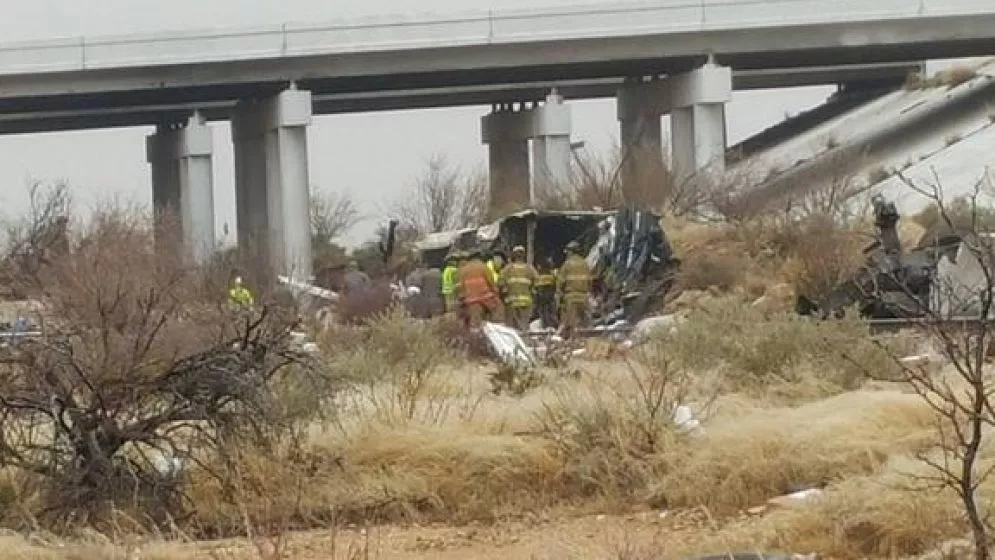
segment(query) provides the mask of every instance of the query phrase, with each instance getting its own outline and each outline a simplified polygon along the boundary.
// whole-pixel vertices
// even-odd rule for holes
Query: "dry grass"
[[[769,400],[791,400],[818,398],[859,387],[871,372],[875,378],[897,375],[897,368],[889,352],[873,342],[865,325],[855,320],[819,322],[789,314],[769,314],[758,308],[743,305],[733,298],[707,300],[675,334],[666,336],[663,341],[669,355],[694,371],[722,370],[717,381],[724,391],[740,392]],[[884,347],[896,352],[907,351],[910,342],[898,337],[884,340]]]
[[[761,215],[740,223],[719,225],[696,223],[670,217],[664,221],[664,228],[682,261],[678,286],[688,290],[709,290],[732,294],[751,301],[761,297],[770,286],[788,284],[798,294],[823,294],[852,276],[863,261],[862,248],[870,241],[868,224],[856,222],[851,225],[842,225],[827,215],[818,213],[800,217],[777,215]]]
[[[913,397],[892,391],[846,393],[834,400],[820,399],[859,387],[862,377],[844,358],[825,349],[812,355],[812,345],[842,342],[855,349],[866,334],[851,323],[821,324],[784,318],[764,323],[747,307],[728,305],[721,314],[694,318],[674,336],[655,341],[638,354],[628,353],[619,360],[576,363],[570,369],[543,371],[544,384],[519,396],[491,395],[487,369],[463,361],[451,354],[442,361],[443,346],[430,340],[431,328],[411,328],[402,316],[386,317],[370,329],[359,349],[332,357],[337,367],[349,367],[363,378],[329,425],[314,427],[307,457],[245,457],[245,504],[254,519],[275,518],[294,529],[337,520],[468,522],[566,506],[620,510],[639,504],[691,507],[705,505],[725,515],[802,485],[823,484],[876,470],[892,455],[916,451],[928,442],[930,413]],[[241,526],[244,513],[208,485],[199,492],[200,523],[232,532]],[[688,403],[703,414],[714,413],[698,438],[678,433],[671,418],[674,406]],[[730,331],[733,320],[753,326],[749,334]],[[424,382],[412,393],[411,376]],[[718,390],[728,393],[708,408]]]
[[[240,450],[235,483],[222,485],[202,470],[191,472],[195,517],[182,522],[181,533],[195,537],[252,535],[258,542],[293,531],[361,523],[498,521],[555,510],[627,512],[639,507],[708,509],[719,529],[701,532],[682,553],[765,547],[851,558],[919,553],[961,533],[955,498],[933,492],[907,493],[899,487],[901,469],[912,469],[909,457],[936,446],[932,412],[916,397],[890,385],[866,386],[867,371],[885,377],[894,364],[857,321],[821,322],[762,312],[735,295],[702,304],[677,331],[627,353],[605,347],[562,368],[540,370],[537,385],[515,394],[493,394],[489,377],[496,367],[467,359],[466,345],[445,321],[414,322],[397,310],[327,332],[321,342],[329,367],[349,388],[320,405],[325,419],[314,423],[300,446]],[[77,544],[33,543],[11,535],[0,558],[189,558],[189,550],[180,545],[143,545],[138,557],[132,545],[91,538]],[[773,513],[761,520],[739,521],[742,510],[784,493],[811,486],[826,487],[826,498],[806,508]],[[730,240],[747,255],[763,249],[737,232],[707,233],[689,224],[675,236],[675,244],[704,251]],[[672,420],[676,405],[691,405],[703,422],[700,430],[684,434]],[[778,265],[777,260],[747,259],[749,269],[733,283],[748,296],[747,276]],[[884,342],[901,353],[909,342],[897,338]],[[0,499],[9,514],[18,497]]]
[[[18,535],[0,536],[0,560],[131,560],[140,558],[142,560],[179,560],[191,557],[189,553],[177,545],[165,542],[149,542],[113,543],[108,539],[99,535],[92,535],[88,538],[67,542],[57,539],[47,539],[39,537],[25,538]]]
[[[673,450],[668,458],[671,465],[656,492],[672,507],[704,506],[714,513],[727,515],[763,503],[769,498],[811,487],[823,487],[851,476],[870,474],[885,465],[891,456],[919,451],[935,444],[931,412],[916,396],[892,392],[859,391],[795,408],[763,409],[722,414],[708,425],[704,435],[689,445]]]

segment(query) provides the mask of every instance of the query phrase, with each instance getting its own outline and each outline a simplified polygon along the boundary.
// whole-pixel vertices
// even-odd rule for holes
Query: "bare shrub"
[[[312,235],[315,239],[321,242],[332,242],[338,239],[359,223],[361,219],[360,212],[352,198],[347,195],[339,195],[327,193],[316,193],[311,197],[310,208],[310,219]]]
[[[593,156],[586,152],[573,151],[574,161],[580,173],[574,175],[574,180],[566,184],[548,186],[540,192],[535,206],[548,210],[590,210],[596,208],[609,209],[618,208],[623,202],[619,171],[621,164],[616,150],[613,154],[605,157]]]
[[[391,207],[389,211],[401,220],[401,226],[408,228],[421,234],[458,229],[482,223],[485,217],[487,206],[487,186],[486,177],[481,173],[466,173],[453,165],[443,156],[435,155],[429,159],[425,173],[417,179],[409,196]]]
[[[339,301],[337,309],[339,318],[346,324],[357,325],[362,324],[388,311],[393,303],[393,294],[388,284],[379,281],[374,283],[370,288],[361,292],[345,294],[341,301]]]
[[[536,206],[549,210],[571,210],[616,209],[623,206],[648,210],[674,216],[684,216],[698,214],[709,199],[709,188],[698,178],[682,181],[677,180],[658,154],[649,154],[619,146],[606,154],[593,155],[585,151],[574,151],[574,163],[580,172],[575,174],[573,182],[545,189],[541,194]],[[639,173],[625,174],[627,170],[639,169]]]
[[[664,449],[678,444],[687,426],[678,425],[675,419],[678,407],[687,404],[692,397],[695,380],[689,371],[667,357],[667,349],[658,344],[650,344],[626,364],[629,375],[626,383],[610,385],[607,391],[568,392],[564,390],[554,392],[555,398],[545,404],[539,418],[541,433],[553,442],[566,462],[565,474],[581,495],[595,495],[611,499],[626,500],[645,497],[645,493],[666,470],[666,465],[658,456]],[[699,412],[707,403],[700,403]]]
[[[366,322],[360,343],[333,356],[331,366],[343,378],[351,380],[363,389],[361,397],[373,410],[378,420],[389,424],[404,423],[416,420],[428,423],[435,423],[443,419],[445,412],[433,391],[438,384],[442,365],[455,356],[446,346],[439,335],[438,323],[413,320],[402,307],[398,306]]]
[[[344,265],[346,251],[336,243],[340,237],[354,227],[362,220],[358,207],[350,196],[325,193],[314,193],[311,198],[310,208],[311,242],[315,270],[320,271],[325,268]]]
[[[27,213],[22,219],[10,225],[6,232],[7,241],[6,256],[3,268],[5,279],[4,286],[11,291],[9,295],[18,298],[26,298],[32,285],[37,285],[37,275],[41,267],[68,253],[69,247],[69,222],[71,214],[71,196],[68,184],[62,183],[47,186],[36,182],[29,185],[29,205]]]
[[[794,222],[781,229],[770,241],[770,245],[787,258],[784,268],[785,277],[797,293],[812,296],[827,294],[847,280],[851,279],[863,262],[862,250],[868,238],[858,231],[847,227],[841,227],[824,215],[816,215],[800,222]]]
[[[894,377],[896,368],[888,353],[872,340],[867,326],[855,319],[823,323],[789,314],[768,317],[758,309],[730,300],[717,300],[692,316],[673,333],[664,337],[672,359],[684,367],[698,371],[705,371],[716,368],[728,368],[721,380],[727,390],[769,395],[780,395],[790,399],[820,397],[859,387],[868,377],[867,370],[873,371],[881,377]],[[884,342],[886,348],[901,348],[906,344],[901,338]],[[859,356],[860,365],[855,365],[840,348],[849,348],[852,356]]]
[[[743,270],[748,266],[748,257],[745,253],[725,252],[718,253],[705,253],[682,259],[682,263],[677,278],[677,286],[684,290],[703,290],[716,289],[724,292],[728,292],[738,285],[742,279]]]
[[[970,81],[979,75],[974,69],[963,66],[955,66],[938,73],[935,79],[938,85],[944,86],[949,88],[953,88]]]
[[[976,202],[972,202],[972,195],[964,195],[942,203],[942,210],[938,203],[933,201],[910,219],[922,226],[930,235],[939,236],[964,230],[976,230],[980,233],[995,231],[995,209],[986,204],[977,204],[984,201],[979,198]]]
[[[0,361],[0,464],[36,476],[43,491],[44,507],[38,514],[41,521],[60,527],[69,522],[106,522],[111,512],[120,508],[156,525],[190,512],[183,490],[183,477],[175,465],[195,463],[241,442],[267,443],[284,435],[288,418],[279,400],[280,382],[292,366],[298,376],[312,370],[293,346],[290,334],[292,320],[270,310],[238,316],[204,296],[198,270],[184,268],[169,254],[156,253],[151,225],[143,218],[100,213],[71,253],[39,267],[36,277],[49,318],[43,337],[18,344]]]
[[[951,376],[939,375],[925,364],[908,364],[892,353],[902,379],[934,411],[940,444],[940,454],[922,453],[917,456],[931,469],[931,473],[915,477],[919,482],[954,492],[960,500],[971,531],[975,559],[984,560],[991,558],[992,530],[988,513],[979,501],[978,490],[989,478],[995,467],[982,464],[982,447],[986,430],[995,424],[995,409],[991,400],[993,391],[987,363],[993,336],[990,319],[995,301],[995,245],[990,234],[983,231],[981,220],[986,213],[992,189],[987,172],[975,185],[972,193],[956,204],[955,213],[949,212],[940,183],[921,183],[899,175],[907,187],[932,201],[932,210],[946,228],[958,232],[964,252],[958,259],[974,261],[977,271],[973,280],[961,278],[940,278],[934,283],[935,301],[942,304],[932,306],[917,326],[930,340],[949,365]],[[965,310],[973,310],[972,315],[982,320],[964,324],[956,320]],[[958,215],[964,222],[957,224]]]

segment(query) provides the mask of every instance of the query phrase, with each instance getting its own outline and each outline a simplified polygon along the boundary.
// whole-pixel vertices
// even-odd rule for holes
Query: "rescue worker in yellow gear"
[[[557,279],[557,292],[560,303],[560,327],[565,337],[571,336],[576,329],[585,327],[587,321],[588,301],[591,285],[591,273],[586,261],[581,255],[580,245],[575,241],[569,243],[566,248],[568,256],[559,271]]]
[[[494,255],[490,255],[486,262],[487,269],[491,273],[492,279],[495,285],[498,285],[500,281],[501,267],[496,260]]]
[[[544,328],[551,328],[555,327],[557,323],[556,316],[556,293],[557,273],[552,258],[547,258],[543,264],[539,267],[534,285],[536,310]]]
[[[237,309],[244,309],[254,306],[254,299],[250,291],[244,285],[241,277],[237,276],[233,280],[232,285],[229,290],[228,295],[229,302],[231,306]]]
[[[459,303],[457,291],[458,275],[458,260],[459,254],[455,252],[448,257],[442,272],[441,294],[445,304],[445,309],[446,313],[453,313],[457,311]]]
[[[504,295],[509,326],[524,332],[528,330],[533,310],[533,297],[532,292],[536,277],[536,273],[533,267],[526,262],[526,249],[521,246],[515,246],[512,251],[512,262],[503,268],[501,272],[499,285]]]

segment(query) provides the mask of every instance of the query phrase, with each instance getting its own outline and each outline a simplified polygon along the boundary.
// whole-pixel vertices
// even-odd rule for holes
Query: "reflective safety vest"
[[[456,294],[458,275],[458,268],[453,265],[447,265],[443,270],[442,275],[441,292],[444,296]]]
[[[229,291],[229,301],[234,304],[240,306],[248,307],[254,305],[254,299],[250,291],[243,286],[234,286]]]
[[[570,255],[558,273],[557,291],[563,295],[564,301],[570,303],[586,303],[591,287],[591,275],[586,260],[576,255]]]
[[[536,274],[533,268],[529,265],[525,263],[513,262],[506,267],[502,272],[501,283],[505,289],[506,293],[505,301],[511,306],[517,308],[522,308],[532,306],[532,289]]]
[[[470,260],[459,268],[458,277],[459,294],[464,303],[469,304],[482,302],[496,297],[495,287],[491,280],[490,272],[480,260]]]
[[[555,288],[556,284],[556,271],[554,270],[549,272],[537,274],[535,282],[535,288]]]
[[[486,265],[491,275],[492,282],[496,285],[500,282],[500,275],[497,269],[497,267],[493,259],[487,261]]]

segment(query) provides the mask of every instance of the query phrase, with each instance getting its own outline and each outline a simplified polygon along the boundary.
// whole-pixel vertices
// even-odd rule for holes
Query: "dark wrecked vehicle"
[[[449,255],[456,251],[477,248],[505,260],[513,247],[520,245],[526,248],[528,263],[539,266],[550,264],[555,268],[560,267],[565,259],[564,248],[572,241],[578,241],[595,276],[593,316],[593,325],[610,325],[622,320],[631,324],[654,310],[672,287],[679,263],[665,234],[660,226],[660,216],[647,212],[623,209],[614,212],[596,211],[554,211],[524,210],[481,227],[427,235],[417,242],[416,247],[427,266],[441,268]]]
[[[954,232],[927,232],[916,247],[909,251],[903,251],[896,228],[900,216],[894,204],[876,196],[873,201],[877,239],[864,250],[865,264],[857,270],[853,277],[827,294],[800,294],[795,305],[798,314],[823,317],[841,317],[846,310],[855,306],[865,319],[910,319],[924,317],[937,303],[937,271],[944,258],[947,264],[957,262],[957,254],[961,244],[961,236]]]

